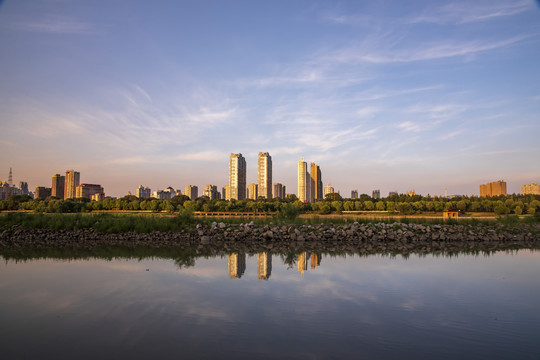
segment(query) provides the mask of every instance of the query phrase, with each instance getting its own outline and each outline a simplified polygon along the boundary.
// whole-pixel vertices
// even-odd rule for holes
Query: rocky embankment
[[[145,247],[158,248],[196,248],[198,253],[205,253],[213,251],[224,252],[251,252],[266,251],[286,253],[301,251],[372,253],[448,253],[466,251],[488,251],[525,248],[540,248],[540,230],[538,225],[526,225],[506,226],[498,224],[486,225],[430,225],[394,223],[389,225],[384,223],[339,225],[326,224],[310,225],[271,225],[259,226],[252,223],[236,225],[215,222],[209,225],[199,224],[191,231],[168,232],[105,234],[91,230],[74,230],[28,229],[17,226],[1,230],[0,235],[0,251],[14,251],[26,249],[79,249],[90,250],[95,248],[115,246],[127,248]]]

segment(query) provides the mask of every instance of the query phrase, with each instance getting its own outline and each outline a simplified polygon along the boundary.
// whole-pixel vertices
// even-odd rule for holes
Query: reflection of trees
[[[287,267],[288,269],[295,268],[297,259],[297,255],[294,253],[289,253],[285,254],[281,254],[280,257],[282,261]]]
[[[174,264],[178,267],[178,269],[193,267],[195,266],[195,258],[193,257],[185,257],[181,258],[177,258],[174,260]]]

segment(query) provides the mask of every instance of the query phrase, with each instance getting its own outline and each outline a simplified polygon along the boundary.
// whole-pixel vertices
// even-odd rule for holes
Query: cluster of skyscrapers
[[[80,183],[80,172],[72,170],[66,170],[65,175],[55,174],[52,177],[52,183],[51,187],[45,187],[37,186],[35,190],[34,198],[39,198],[44,199],[50,196],[56,197],[62,199],[86,198],[97,201],[105,198],[104,188],[98,184]]]

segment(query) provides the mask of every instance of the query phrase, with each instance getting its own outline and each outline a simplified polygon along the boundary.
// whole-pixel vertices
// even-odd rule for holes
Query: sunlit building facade
[[[203,195],[208,197],[208,198],[212,200],[217,199],[219,198],[218,194],[220,193],[217,191],[217,187],[218,186],[209,184],[205,186],[203,193]]]
[[[78,185],[79,187],[80,181],[80,173],[76,171],[72,170],[67,170],[65,175],[64,198],[65,199],[76,198],[76,189]]]
[[[151,190],[149,187],[145,187],[141,185],[137,188],[136,192],[136,196],[140,199],[147,199],[151,197]]]
[[[310,191],[311,180],[309,172],[307,170],[307,164],[303,158],[298,162],[298,199],[302,202],[309,202],[311,198]]]
[[[314,203],[313,202],[324,199],[323,192],[323,185],[322,180],[321,171],[319,166],[312,162],[310,165],[310,175],[311,179],[310,186],[310,202]]]
[[[65,181],[65,176],[58,174],[54,174],[52,177],[51,195],[60,199],[64,199]]]
[[[330,183],[326,185],[324,189],[324,195],[326,198],[326,195],[331,194],[335,192],[334,188],[332,187]]]
[[[229,186],[230,196],[228,193],[229,199],[241,200],[245,199],[246,195],[246,162],[244,158],[241,153],[235,154],[231,153],[229,161]]]
[[[502,196],[500,195],[506,196],[507,194],[507,185],[505,181],[500,180],[498,181],[480,185],[480,197],[485,197]]]
[[[102,186],[97,184],[86,184],[85,183],[78,185],[76,188],[76,192],[75,197],[78,198],[86,198],[90,199],[92,195],[97,194],[104,194],[104,190]]]
[[[266,199],[272,199],[272,159],[268,152],[259,152],[258,157],[258,193],[257,198],[262,197]]]
[[[198,197],[198,187],[194,185],[188,185],[186,187],[185,186],[184,195],[188,196],[190,200],[196,200]]]
[[[257,200],[258,192],[258,184],[252,183],[254,184],[250,184],[247,189],[247,197],[248,199]]]
[[[286,186],[285,186],[280,183],[274,183],[273,186],[273,198],[276,198],[285,199],[286,193]]]
[[[535,183],[530,183],[532,184],[521,185],[521,194],[524,195],[540,195],[540,185]]]

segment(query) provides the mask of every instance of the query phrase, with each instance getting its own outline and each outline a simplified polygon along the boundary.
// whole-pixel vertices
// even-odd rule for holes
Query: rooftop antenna
[[[12,168],[10,167],[9,175],[8,180],[8,182],[9,186],[13,186],[13,181]]]

